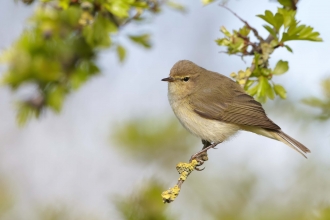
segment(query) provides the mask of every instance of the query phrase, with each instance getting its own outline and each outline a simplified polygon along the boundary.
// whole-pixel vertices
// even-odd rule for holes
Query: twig
[[[264,40],[259,34],[257,30],[251,26],[250,26],[248,22],[244,20],[233,11],[229,8],[226,6],[222,4],[219,4],[219,6],[224,8],[230,12],[240,20],[251,30],[252,30],[255,36],[260,42],[264,42]]]
[[[161,195],[164,203],[170,203],[174,201],[179,194],[181,187],[183,183],[187,178],[190,174],[191,172],[195,170],[196,166],[198,166],[198,164],[197,160],[193,160],[189,163],[179,163],[176,167],[180,175],[179,179],[176,185],[168,190],[164,191]]]

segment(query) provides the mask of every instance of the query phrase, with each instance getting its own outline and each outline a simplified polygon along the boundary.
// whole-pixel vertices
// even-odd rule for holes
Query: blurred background
[[[152,49],[145,50],[123,39],[129,49],[125,63],[120,64],[113,50],[102,51],[97,58],[102,74],[89,80],[82,88],[67,97],[61,114],[46,112],[39,120],[33,119],[23,127],[17,126],[15,100],[28,94],[28,90],[14,94],[6,87],[0,87],[0,219],[41,219],[45,220],[68,219],[209,219],[235,220],[240,219],[314,219],[325,220],[330,219],[330,124],[326,117],[319,117],[322,111],[304,104],[301,100],[312,96],[324,101],[330,98],[330,84],[325,81],[330,75],[330,66],[328,59],[330,49],[329,0],[299,2],[298,19],[318,30],[324,41],[320,43],[304,42],[289,43],[294,50],[293,55],[282,48],[272,55],[274,61],[284,59],[290,62],[290,71],[277,79],[288,91],[288,99],[268,101],[264,106],[269,117],[291,136],[303,143],[312,151],[307,160],[283,144],[251,133],[242,132],[209,153],[209,161],[205,162],[206,169],[202,172],[193,172],[185,183],[175,203],[163,205],[160,193],[174,185],[179,175],[175,169],[176,163],[188,161],[191,155],[202,147],[201,141],[184,130],[174,116],[167,99],[167,85],[160,80],[168,75],[173,64],[182,59],[188,59],[205,68],[229,76],[231,72],[246,68],[247,64],[242,61],[240,57],[224,55],[214,41],[220,35],[219,28],[224,25],[229,30],[240,28],[243,24],[230,13],[216,4],[203,7],[200,1],[181,1],[187,8],[186,14],[167,9],[143,27],[152,33]],[[19,37],[26,25],[26,21],[34,12],[36,5],[29,6],[11,1],[2,1],[0,9],[0,50],[6,49]],[[261,26],[264,22],[254,15],[263,13],[266,9],[274,11],[279,6],[276,2],[255,0],[245,1],[229,1],[228,6],[253,26]],[[128,34],[137,28],[133,25],[129,25],[121,31]],[[261,34],[267,36],[267,32],[260,29]]]

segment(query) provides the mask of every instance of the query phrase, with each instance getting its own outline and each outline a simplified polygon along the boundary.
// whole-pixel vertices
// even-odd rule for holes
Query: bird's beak
[[[170,77],[166,78],[163,78],[161,81],[173,82],[174,80],[174,78]]]

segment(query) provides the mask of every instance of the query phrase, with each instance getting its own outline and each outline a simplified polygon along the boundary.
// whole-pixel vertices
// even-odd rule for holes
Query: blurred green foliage
[[[250,95],[255,96],[258,101],[262,102],[266,102],[267,98],[274,99],[276,95],[284,99],[286,98],[286,91],[283,86],[274,83],[272,78],[276,75],[281,75],[285,73],[290,69],[287,61],[278,61],[275,67],[271,68],[269,65],[269,60],[272,53],[278,48],[282,47],[286,48],[289,52],[293,52],[291,48],[287,45],[287,41],[297,40],[314,41],[318,42],[322,41],[319,33],[314,31],[312,27],[301,24],[296,18],[297,1],[287,0],[278,0],[282,7],[283,8],[279,8],[275,14],[268,10],[266,10],[264,14],[256,15],[268,23],[263,26],[269,33],[268,38],[262,38],[256,29],[250,26],[250,24],[242,19],[224,5],[223,7],[229,10],[245,24],[240,30],[234,30],[232,34],[223,26],[220,30],[225,36],[216,40],[216,42],[219,46],[223,46],[227,49],[226,53],[230,55],[235,54],[241,56],[242,58],[246,56],[254,56],[251,66],[244,71],[242,70],[237,73],[232,73],[231,75]],[[251,31],[257,39],[257,42],[251,41],[250,37]]]
[[[151,180],[144,182],[143,187],[136,189],[131,195],[125,196],[120,197],[114,201],[118,210],[121,214],[124,220],[171,220],[177,219],[172,216],[166,212],[167,206],[165,206],[159,198],[165,186],[159,182],[159,181],[155,179],[151,179]]]
[[[319,118],[321,120],[326,120],[330,118],[330,78],[324,79],[321,85],[323,93],[325,97],[325,99],[321,99],[316,97],[312,97],[306,98],[301,101],[307,105],[317,108],[321,110],[321,114],[318,116],[316,117]]]
[[[164,4],[176,10],[183,12],[187,9],[182,5],[174,1],[148,0],[42,0],[37,1],[21,0],[27,4],[38,2],[39,6],[30,20],[27,28],[21,36],[7,52],[2,54],[1,60],[6,63],[8,67],[1,84],[9,86],[13,91],[22,88],[26,85],[32,85],[36,91],[35,95],[19,102],[17,117],[19,124],[24,124],[31,116],[39,117],[41,112],[46,109],[50,109],[58,113],[62,108],[66,96],[81,86],[91,78],[101,72],[95,61],[100,50],[107,48],[113,48],[117,55],[120,62],[124,62],[127,52],[118,37],[114,37],[124,27],[129,23],[136,21],[142,22],[150,14],[159,13]],[[314,31],[312,27],[301,24],[296,20],[297,0],[278,0],[282,7],[278,9],[276,13],[266,10],[264,14],[257,15],[267,23],[263,27],[270,33],[266,39],[260,36],[257,30],[235,14],[245,25],[237,31],[229,32],[225,27],[221,27],[221,32],[226,36],[216,40],[216,44],[227,47],[227,54],[234,54],[242,56],[254,56],[251,66],[230,75],[251,95],[255,96],[258,101],[264,102],[268,99],[274,99],[276,95],[284,99],[286,98],[286,91],[284,87],[273,82],[273,76],[283,74],[289,70],[289,65],[287,61],[278,61],[275,67],[269,67],[269,60],[272,53],[278,48],[283,47],[292,52],[287,43],[293,40],[322,41],[318,32]],[[150,33],[127,34],[128,39],[144,48],[151,48]],[[257,39],[257,43],[250,40],[251,32]],[[214,1],[202,0],[203,4],[209,4]]]
[[[193,219],[205,215],[205,219],[248,220],[276,220],[280,219],[301,220],[322,220],[329,219],[329,206],[328,193],[330,192],[329,165],[313,160],[293,170],[294,174],[287,179],[285,187],[278,188],[264,180],[265,176],[258,176],[255,171],[251,170],[246,162],[233,162],[226,172],[214,173],[206,171],[198,174],[203,176],[198,178],[193,174],[190,180],[186,183],[182,192],[176,203],[180,211],[174,213]],[[154,161],[159,161],[165,158],[167,162],[173,157],[176,162],[187,160],[195,150],[191,149],[182,156],[178,144],[185,141],[179,139],[186,136],[181,132],[179,123],[173,125],[171,120],[165,120],[161,125],[157,125],[157,120],[145,118],[146,119],[137,119],[123,123],[113,132],[112,137],[119,145],[113,145],[133,161],[139,163],[147,163],[150,167]],[[160,195],[166,182],[168,186],[168,178],[164,175],[162,180],[152,178],[147,181],[142,181],[142,185],[132,189],[133,193],[115,200],[117,209],[125,220],[136,219],[173,219],[169,212],[165,211],[165,207],[162,203]],[[167,166],[163,165],[154,170],[154,176],[159,176],[159,173],[166,172]],[[183,147],[188,151],[189,145]],[[175,150],[177,155],[172,155]],[[213,165],[211,169],[217,169]]]
[[[54,205],[49,205],[36,210],[37,216],[36,220],[97,220],[101,219],[99,218],[87,213],[83,213],[79,212],[80,213],[75,213],[71,208],[63,205],[62,206],[58,204],[52,204]]]
[[[115,142],[117,149],[130,156],[135,158],[136,161],[149,163],[153,162],[163,167],[173,167],[177,161],[186,160],[189,156],[189,149],[193,149],[193,147],[199,140],[190,134],[181,126],[177,120],[173,119],[163,119],[157,118],[153,119],[147,118],[149,119],[133,119],[123,123],[121,123],[111,136],[111,140]]]
[[[8,188],[7,183],[1,179],[0,180],[0,219],[11,209],[14,203],[14,201],[13,197],[9,191]]]
[[[115,47],[120,62],[124,62],[126,55],[126,49],[114,36],[119,30],[130,22],[143,20],[144,16],[160,12],[162,1],[152,0],[86,0],[82,1],[74,0],[40,0],[34,15],[29,20],[28,27],[10,49],[3,53],[1,59],[7,66],[7,70],[2,80],[2,84],[9,86],[13,91],[31,84],[38,92],[34,96],[18,102],[18,123],[23,124],[32,116],[38,117],[42,111],[48,108],[58,113],[61,109],[66,96],[77,89],[100,71],[96,63],[96,56],[101,49]],[[150,33],[127,35],[131,41],[146,48],[151,48]],[[22,1],[28,5],[33,1]]]

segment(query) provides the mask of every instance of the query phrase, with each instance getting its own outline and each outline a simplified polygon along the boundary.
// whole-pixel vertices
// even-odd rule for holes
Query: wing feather
[[[217,74],[220,77],[213,79],[216,80],[226,81],[226,83],[222,82],[222,88],[207,88],[209,89],[202,88],[195,91],[190,98],[190,102],[193,107],[194,111],[202,117],[210,119],[213,119],[230,123],[247,126],[254,126],[274,130],[280,130],[280,127],[268,118],[261,104],[252,97],[244,92],[237,83],[224,76]]]

